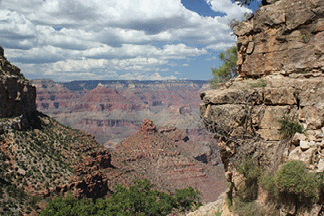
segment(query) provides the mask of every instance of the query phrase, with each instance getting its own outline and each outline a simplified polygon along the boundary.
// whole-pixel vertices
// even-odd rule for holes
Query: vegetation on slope
[[[2,165],[0,169],[0,215],[20,214],[24,212],[30,212],[35,206],[28,197],[46,196],[60,187],[63,187],[70,183],[79,181],[87,174],[88,170],[83,174],[77,173],[76,168],[78,165],[83,163],[83,159],[88,157],[94,152],[103,148],[93,140],[92,135],[84,133],[80,131],[67,128],[45,115],[39,113],[30,117],[29,122],[33,122],[30,128],[24,129],[17,129],[17,125],[21,124],[25,120],[20,117],[9,119],[0,118],[0,162]],[[93,162],[99,167],[99,162]]]
[[[185,189],[176,190],[173,196],[163,192],[153,189],[153,185],[148,180],[144,179],[134,181],[132,185],[128,188],[122,185],[118,185],[110,198],[104,199],[98,199],[94,201],[91,199],[85,199],[79,200],[70,195],[65,198],[61,197],[57,197],[51,201],[49,203],[47,207],[41,211],[40,216],[48,216],[65,215],[72,216],[105,215],[120,215],[124,216],[131,215],[167,215],[176,209],[183,211],[191,210],[192,208],[200,206],[199,197],[199,192],[190,187]]]

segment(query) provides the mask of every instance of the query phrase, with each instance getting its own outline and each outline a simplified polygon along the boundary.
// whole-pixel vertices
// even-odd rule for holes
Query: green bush
[[[258,79],[260,80],[256,80],[258,81],[254,83],[250,83],[250,86],[253,88],[262,87],[266,87],[267,86],[267,82],[265,80],[261,79]]]
[[[301,200],[308,198],[315,198],[317,194],[317,190],[319,186],[319,182],[313,173],[308,172],[306,166],[303,162],[299,161],[289,161],[284,163],[277,172],[275,180],[276,187],[277,187],[279,192],[283,195],[291,195],[296,197]]]
[[[219,83],[221,83],[230,79],[237,76],[237,68],[236,63],[238,59],[237,54],[237,47],[235,46],[228,49],[224,52],[220,53],[219,57],[220,59],[223,63],[223,65],[218,68],[214,67],[215,68],[211,67],[213,77],[210,81],[211,84],[213,88],[214,88],[218,87]]]
[[[201,204],[199,201],[199,197],[200,193],[198,190],[194,190],[192,187],[188,187],[190,188],[178,189],[175,192],[175,196],[177,203],[178,208],[180,207],[183,211],[194,209],[192,208],[197,208],[202,205]]]
[[[280,125],[279,133],[284,137],[282,138],[291,138],[296,132],[305,134],[306,132],[306,131],[302,125],[299,122],[296,115],[290,116],[286,114],[285,113],[279,121]]]
[[[275,195],[276,185],[275,179],[274,176],[269,173],[265,173],[260,177],[259,181],[259,185],[264,189],[270,192],[270,194]]]
[[[41,211],[40,216],[44,215],[52,216],[65,215],[69,216],[102,215],[119,215],[123,216],[142,215],[149,215],[153,216],[170,214],[173,209],[180,209],[184,211],[190,210],[194,206],[200,205],[199,200],[199,192],[191,188],[182,189],[175,192],[175,197],[163,192],[153,189],[153,185],[148,180],[144,179],[145,180],[136,180],[129,188],[119,184],[110,198],[104,199],[98,199],[94,202],[90,199],[84,199],[78,200],[70,195],[66,198],[58,197],[49,202],[46,208]]]

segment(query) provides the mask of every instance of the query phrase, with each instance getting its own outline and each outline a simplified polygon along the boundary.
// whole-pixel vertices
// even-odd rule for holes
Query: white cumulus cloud
[[[230,19],[242,17],[243,13],[251,11],[247,8],[238,6],[230,0],[205,0],[210,6],[212,10],[226,14],[226,16],[204,17],[195,12],[186,9],[180,0],[92,0],[12,0],[4,1],[0,0],[0,45],[4,47],[8,59],[26,70],[26,74],[34,78],[43,78],[47,77],[57,80],[83,79],[88,78],[125,79],[129,77],[140,79],[176,79],[172,66],[189,66],[189,64],[171,64],[170,60],[190,59],[191,58],[209,54],[210,50],[223,50],[233,45],[235,40],[230,34],[228,23]],[[170,71],[169,75],[161,76],[157,71]]]

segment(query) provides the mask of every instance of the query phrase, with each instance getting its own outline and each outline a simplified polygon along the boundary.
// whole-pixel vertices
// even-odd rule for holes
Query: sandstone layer
[[[200,95],[204,103],[200,106],[201,115],[206,127],[215,134],[225,170],[225,176],[229,184],[223,208],[223,215],[322,215],[324,211],[323,191],[321,186],[311,186],[315,188],[313,195],[297,195],[293,184],[284,190],[279,185],[279,170],[290,161],[301,161],[306,167],[306,172],[320,185],[324,183],[320,176],[324,170],[324,70],[323,22],[324,14],[324,2],[315,0],[307,1],[279,0],[260,8],[251,19],[240,24],[234,29],[234,33],[238,36],[237,45],[239,52],[238,68],[240,76],[218,89],[204,92]],[[301,186],[305,176],[295,180],[303,192],[310,181]],[[295,179],[291,175],[288,180]],[[284,133],[290,131],[290,136]]]
[[[184,129],[199,129],[199,106],[200,102],[199,93],[208,86],[207,81],[109,81],[77,81],[65,83],[56,83],[50,80],[33,80],[32,83],[37,87],[37,109],[49,115],[65,125],[92,133],[101,144],[112,147],[119,142],[125,137],[132,135],[138,131],[144,118],[152,119],[158,126],[173,126]]]
[[[260,77],[264,75],[278,73],[290,74],[295,72],[320,71],[324,71],[324,2],[321,0],[300,1],[290,0],[280,0],[268,5],[261,7],[250,20],[243,22],[234,28],[234,33],[237,37],[238,57],[238,63],[239,74],[244,77]]]
[[[142,174],[158,187],[163,190],[171,192],[177,189],[191,186],[201,192],[201,197],[204,202],[214,201],[223,191],[225,187],[225,180],[222,176],[223,170],[220,165],[216,166],[208,159],[200,161],[196,159],[192,149],[195,144],[187,135],[184,130],[160,128],[156,127],[151,120],[145,119],[139,132],[127,138],[121,143],[117,145],[113,155],[117,162],[131,168],[137,173]]]

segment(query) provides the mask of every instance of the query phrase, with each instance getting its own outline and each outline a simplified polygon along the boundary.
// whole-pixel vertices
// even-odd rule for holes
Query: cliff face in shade
[[[27,80],[24,77],[20,72],[20,69],[10,64],[7,60],[4,55],[4,51],[2,47],[0,47],[0,102],[0,117],[13,117],[18,116],[24,114],[29,114],[36,111],[36,88]]]
[[[249,21],[242,23],[233,30],[238,37],[237,43],[239,59],[238,63],[240,76],[218,89],[207,91],[201,94],[202,104],[200,108],[200,115],[204,122],[207,129],[214,133],[218,141],[218,146],[224,166],[226,179],[229,183],[222,215],[323,215],[323,194],[320,185],[311,197],[297,195],[293,183],[286,189],[277,189],[282,185],[277,185],[279,181],[278,172],[288,161],[300,161],[304,164],[309,175],[321,176],[324,170],[324,84],[324,57],[323,34],[324,2],[315,0],[307,1],[280,0],[271,4],[261,7]],[[293,129],[292,124],[299,125],[306,130],[304,134]],[[284,127],[288,127],[288,131],[292,131],[291,137],[283,135]],[[306,190],[302,183],[302,177],[297,181],[302,190]],[[273,178],[274,183],[267,180],[265,176]],[[252,172],[254,168],[258,170],[257,174]],[[287,118],[290,125],[284,123]],[[243,169],[246,163],[251,163]],[[290,175],[287,179],[294,179]],[[324,183],[320,178],[320,184]]]
[[[240,24],[234,28],[234,33],[237,37],[238,57],[238,62],[239,74],[244,77],[260,77],[264,75],[280,73],[285,74],[306,71],[324,71],[324,2],[321,0],[302,1],[288,0],[285,1],[281,0],[269,5],[264,6],[257,10],[253,18]]]

